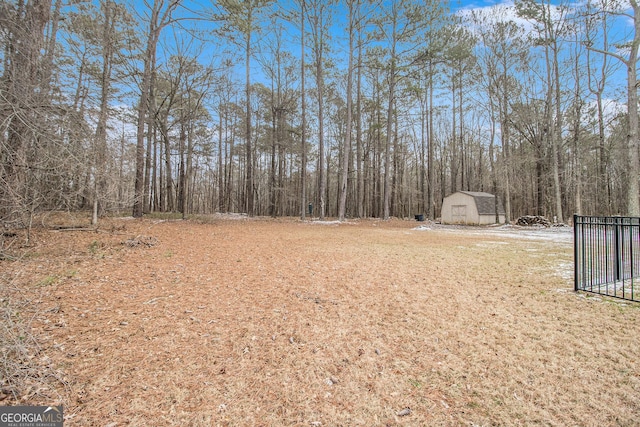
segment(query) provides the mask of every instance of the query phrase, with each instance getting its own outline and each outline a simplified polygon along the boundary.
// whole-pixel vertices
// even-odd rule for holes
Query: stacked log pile
[[[528,215],[517,218],[516,225],[521,226],[540,226],[549,227],[551,226],[551,222],[543,216],[535,215]]]

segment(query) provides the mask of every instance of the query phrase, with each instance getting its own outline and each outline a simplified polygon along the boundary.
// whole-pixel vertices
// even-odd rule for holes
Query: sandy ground
[[[5,300],[30,299],[29,323],[39,348],[31,361],[43,369],[42,382],[22,391],[18,401],[8,398],[0,404],[64,404],[66,426],[520,426],[633,426],[640,420],[640,305],[574,293],[572,289],[572,236],[569,230],[525,230],[512,227],[452,228],[406,221],[351,221],[343,224],[241,218],[217,218],[208,222],[117,219],[102,222],[99,232],[39,230],[19,261],[0,261]]]

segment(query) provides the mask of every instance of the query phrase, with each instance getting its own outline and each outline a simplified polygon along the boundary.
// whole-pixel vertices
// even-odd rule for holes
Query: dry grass
[[[13,404],[17,402],[27,402],[38,398],[59,402],[62,398],[57,389],[64,388],[65,382],[60,371],[56,369],[54,364],[45,352],[42,352],[37,338],[34,334],[32,328],[32,323],[38,315],[38,307],[41,301],[41,293],[36,287],[50,285],[54,279],[50,277],[44,279],[34,287],[17,287],[14,282],[20,275],[20,271],[13,274],[0,274],[0,402],[7,404]],[[17,259],[12,257],[8,259]]]
[[[286,220],[217,220],[212,223],[113,220],[104,233],[38,231],[31,255],[16,262],[3,261],[2,267],[19,288],[44,290],[34,305],[33,332],[44,354],[66,375],[69,387],[59,389],[68,425],[255,426],[594,425],[635,425],[640,414],[639,306],[573,294],[571,280],[558,273],[559,267],[571,262],[571,243],[512,238],[501,235],[414,229],[415,221],[367,221],[327,226]],[[142,236],[152,237],[157,245],[129,247],[122,242]],[[28,394],[25,403],[58,403]]]

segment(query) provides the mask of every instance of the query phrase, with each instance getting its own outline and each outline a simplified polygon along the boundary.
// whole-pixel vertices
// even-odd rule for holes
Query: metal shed
[[[449,195],[443,199],[441,218],[441,222],[447,224],[460,224],[479,225],[496,224],[496,196],[485,192],[477,192],[461,191]],[[498,213],[498,223],[505,223],[505,210],[499,198],[497,207]]]

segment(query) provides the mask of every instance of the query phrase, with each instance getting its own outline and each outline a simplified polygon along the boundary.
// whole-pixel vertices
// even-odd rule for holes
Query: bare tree
[[[500,177],[497,181],[501,183],[501,189],[504,196],[505,219],[508,224],[511,218],[511,185],[512,165],[510,145],[511,137],[512,106],[511,101],[518,92],[518,80],[517,76],[520,66],[527,63],[527,48],[523,41],[523,30],[512,21],[502,19],[498,14],[490,16],[477,14],[473,16],[476,25],[481,27],[480,34],[483,48],[479,56],[485,70],[485,77],[484,86],[492,106],[491,111],[497,115],[497,123],[499,124],[502,162]]]
[[[392,189],[391,184],[392,175],[391,152],[392,143],[397,136],[393,131],[394,116],[396,107],[397,87],[399,81],[411,75],[411,70],[418,64],[422,63],[425,55],[416,55],[422,43],[421,35],[434,29],[432,25],[435,19],[441,18],[444,22],[444,12],[439,2],[429,2],[425,5],[420,5],[407,1],[398,1],[391,4],[377,24],[378,32],[378,38],[387,44],[388,57],[387,76],[388,98],[386,116],[386,138],[384,156],[384,171],[383,210],[382,217],[386,219],[390,218]]]
[[[562,138],[562,127],[563,121],[559,64],[561,37],[566,31],[565,18],[567,7],[564,5],[554,6],[548,1],[540,3],[532,0],[521,0],[516,3],[519,16],[523,17],[533,23],[535,30],[530,37],[533,44],[542,47],[545,59],[546,91],[546,101],[545,112],[547,125],[545,133],[551,148],[551,161],[553,181],[555,213],[559,222],[564,222],[563,214],[562,195],[559,167],[559,148]]]
[[[342,160],[340,168],[339,195],[338,220],[344,221],[346,212],[347,189],[349,166],[349,155],[351,148],[351,144],[353,117],[353,69],[354,47],[356,19],[356,10],[357,5],[354,0],[347,1],[348,13],[348,30],[349,38],[347,80],[346,103],[346,128],[342,148]]]
[[[604,108],[604,91],[614,68],[609,60],[609,55],[595,52],[592,48],[596,47],[605,52],[609,50],[609,31],[610,23],[608,14],[595,8],[590,0],[586,6],[583,14],[584,32],[585,37],[584,44],[588,47],[584,53],[585,58],[589,92],[596,97],[596,103],[598,146],[597,172],[595,193],[596,197],[595,203],[607,214],[611,214],[611,185],[607,175],[609,159],[606,148],[606,144]]]
[[[236,42],[244,48],[245,60],[245,130],[246,162],[245,183],[245,204],[247,212],[252,217],[255,213],[255,194],[256,190],[254,181],[253,168],[252,125],[251,96],[251,61],[253,36],[259,30],[260,20],[260,13],[274,0],[251,0],[247,1],[229,0],[221,0],[217,2],[221,9],[221,14],[215,17],[225,23],[222,30],[233,41],[233,36],[237,35],[241,39]]]
[[[100,100],[95,136],[94,176],[94,194],[92,218],[92,224],[96,224],[105,207],[107,200],[107,158],[108,154],[107,133],[107,125],[110,115],[110,103],[115,91],[112,85],[114,67],[122,62],[120,51],[126,41],[131,39],[131,34],[127,27],[131,22],[130,17],[126,9],[121,5],[116,4],[113,0],[105,0],[100,4],[102,24],[99,46],[102,58],[102,70],[99,78]]]
[[[140,88],[140,98],[137,109],[137,130],[135,186],[133,212],[133,217],[142,217],[145,205],[144,201],[145,191],[145,125],[149,123],[148,119],[150,115],[149,100],[154,78],[156,59],[156,51],[161,31],[172,23],[172,15],[179,5],[181,0],[153,0],[153,4],[145,3],[150,10],[143,72]]]
[[[607,49],[607,44],[602,48],[596,46],[591,38],[586,39],[586,47],[591,51],[600,53],[606,56],[610,56],[620,61],[627,68],[627,104],[628,122],[627,145],[627,157],[629,176],[627,186],[627,214],[635,216],[640,215],[640,158],[638,151],[640,145],[638,139],[639,126],[638,113],[638,86],[637,73],[638,51],[640,44],[640,7],[637,0],[629,0],[630,9],[626,9],[626,3],[615,0],[602,2],[600,11],[595,11],[592,7],[594,3],[589,3],[592,18],[599,14],[605,22],[608,16],[615,16],[627,18],[633,23],[633,30],[629,40],[625,40],[616,45],[619,49]]]
[[[327,183],[325,171],[325,141],[324,137],[325,127],[324,125],[325,121],[324,100],[325,96],[325,58],[326,54],[329,49],[328,43],[329,39],[327,17],[330,4],[324,0],[314,0],[310,2],[308,12],[308,18],[311,24],[310,28],[312,41],[313,67],[315,75],[317,109],[318,113],[317,119],[318,155],[317,179],[318,185],[319,216],[321,220],[325,218],[326,208],[326,189]]]
[[[305,47],[305,14],[306,0],[300,0],[300,9],[301,53],[301,66],[300,70],[301,76],[301,88],[300,92],[301,102],[301,155],[300,180],[300,200],[301,208],[300,216],[303,221],[306,216],[306,185],[307,163],[307,153],[306,134],[307,130],[306,121],[306,103],[305,80],[306,75],[305,64],[306,51]]]
[[[38,90],[42,83],[40,70],[43,59],[41,52],[45,49],[45,28],[49,22],[51,11],[51,0],[35,0],[27,3],[20,1],[16,5],[2,4],[2,27],[7,30],[4,61],[4,73],[2,77],[2,115],[0,123],[3,124],[1,157],[2,167],[2,186],[0,214],[3,219],[12,220],[19,213],[25,210],[29,211],[35,200],[34,188],[29,182],[33,166],[32,150],[40,136],[37,124],[43,119],[43,107],[49,102],[41,97],[49,92]]]

